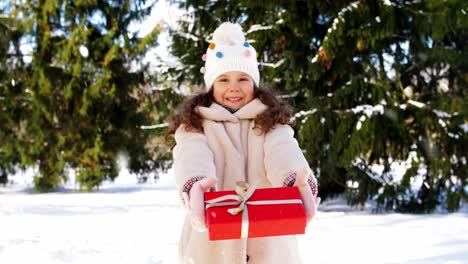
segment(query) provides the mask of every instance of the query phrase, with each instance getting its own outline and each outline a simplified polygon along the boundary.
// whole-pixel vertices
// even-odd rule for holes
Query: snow
[[[73,192],[73,185],[64,186],[67,191],[44,194],[37,194],[30,191],[26,174],[13,186],[0,188],[0,263],[18,264],[27,263],[112,263],[116,264],[125,263],[176,263],[179,236],[185,212],[180,203],[175,188],[172,172],[162,175],[158,182],[149,184],[137,184],[133,175],[123,173],[117,183],[105,183],[100,191],[92,193]],[[298,236],[299,244],[304,263],[429,263],[445,263],[455,264],[467,263],[468,255],[468,241],[466,237],[468,230],[468,210],[450,214],[413,215],[392,213],[380,214],[371,213],[372,205],[367,204],[360,209],[350,208],[341,197],[324,201],[316,218],[308,227],[305,235]]]
[[[404,89],[404,93],[406,97],[411,98],[413,97],[413,87],[410,85],[408,86]]]
[[[276,68],[282,65],[286,60],[285,58],[284,58],[280,60],[275,63],[269,63],[263,62],[262,65],[265,66],[269,67]]]
[[[258,24],[254,24],[256,25],[252,25],[246,32],[246,35],[250,34],[254,32],[264,30],[268,30],[273,29],[273,26],[269,25],[270,26],[263,26]]]
[[[26,38],[21,38],[20,41],[20,51],[23,57],[23,62],[27,64],[31,63],[32,61],[33,46],[31,44]]]
[[[284,20],[282,19],[280,19],[276,21],[276,24],[284,24]]]
[[[452,116],[446,112],[436,109],[431,110],[440,118],[449,118]]]
[[[149,125],[140,126],[141,129],[154,129],[168,127],[168,124],[166,123],[161,123],[163,124]]]
[[[316,111],[317,113],[317,109],[313,108],[315,109],[313,109],[306,111],[300,111],[294,114],[294,116],[289,120],[292,122],[294,122],[297,118],[301,118],[301,117],[310,115],[315,113]]]
[[[191,34],[179,31],[174,31],[174,34],[176,34],[182,37],[187,39],[191,39],[192,41],[197,42],[201,39],[200,38]]]
[[[360,2],[358,1],[354,1],[356,2],[351,3],[347,6],[341,9],[338,13],[338,17],[334,18],[333,22],[331,27],[327,29],[327,33],[323,40],[323,43],[325,43],[329,37],[329,35],[333,33],[337,28],[339,23],[341,22],[345,22],[345,18],[343,16],[348,12],[353,11],[353,9],[357,9]],[[311,59],[311,63],[316,63],[318,59],[318,54],[317,54]],[[320,48],[319,46],[319,52],[323,49],[322,45]]]
[[[438,123],[444,128],[446,128],[447,124],[443,121],[444,120],[438,119]]]
[[[83,45],[80,45],[79,48],[79,52],[83,58],[87,58],[89,54],[89,51],[87,47]]]
[[[355,166],[367,174],[371,178],[379,182],[386,184],[400,184],[402,180],[408,169],[410,169],[413,165],[413,161],[419,162],[419,158],[415,150],[409,152],[406,160],[393,159],[392,157],[388,157],[388,162],[390,165],[389,171],[385,172],[384,160],[382,158],[375,162],[371,164],[367,164],[366,159],[362,157],[356,157],[352,163]],[[412,175],[410,185],[414,192],[417,192],[423,182],[424,176],[427,172],[426,164],[419,164],[418,171],[417,175]],[[356,128],[359,130],[361,126],[361,122],[364,122],[365,116],[361,116]]]
[[[387,104],[386,103],[385,101],[381,102],[381,104],[378,104],[374,106],[370,105],[359,105],[349,110],[346,111],[351,111],[355,114],[358,114],[362,112],[368,117],[370,118],[374,114],[383,114],[384,112],[384,110],[383,103]]]
[[[427,105],[425,104],[424,103],[412,100],[408,100],[408,104],[409,103],[419,108],[423,108]]]
[[[318,54],[317,54],[311,59],[311,63],[316,63],[318,60]]]
[[[459,126],[465,133],[468,132],[468,124],[466,123],[464,124],[463,124]]]
[[[129,31],[141,38],[151,33],[153,29],[159,25],[161,27],[161,31],[158,36],[157,40],[158,46],[155,47],[149,50],[145,57],[144,62],[147,62],[155,66],[154,68],[161,67],[160,63],[171,65],[178,65],[178,59],[170,55],[168,51],[171,44],[169,29],[180,33],[179,26],[177,21],[186,15],[191,9],[187,11],[166,0],[158,0],[155,4],[151,11],[151,14],[145,18],[143,22],[132,21],[129,26]],[[187,34],[183,37],[191,38],[199,39],[195,36]]]
[[[357,124],[356,127],[357,130],[360,130],[361,127],[363,122],[365,122],[366,118],[366,115],[362,115],[359,119]]]

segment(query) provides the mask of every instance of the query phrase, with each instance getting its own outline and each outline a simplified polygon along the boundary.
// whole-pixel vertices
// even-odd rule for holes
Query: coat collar
[[[206,107],[200,106],[196,107],[196,111],[204,118],[209,120],[218,121],[225,121],[229,122],[236,123],[243,119],[253,119],[259,114],[265,111],[268,107],[261,102],[258,98],[256,98],[241,108],[233,114],[226,109],[220,105],[216,103],[212,103],[210,107]]]

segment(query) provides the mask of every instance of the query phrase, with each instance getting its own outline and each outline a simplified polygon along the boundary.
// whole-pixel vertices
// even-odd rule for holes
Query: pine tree
[[[449,211],[456,210],[466,198],[466,158],[462,149],[466,141],[463,129],[466,97],[462,88],[467,81],[460,77],[466,75],[466,60],[461,60],[456,54],[466,58],[466,31],[468,24],[463,22],[462,1],[427,1],[423,3],[383,1],[379,3],[353,2],[337,13],[320,47],[310,72],[314,79],[329,86],[328,91],[313,92],[309,100],[311,105],[320,110],[306,121],[301,134],[306,146],[311,146],[315,140],[314,125],[325,117],[324,130],[319,132],[323,139],[322,150],[311,151],[310,160],[322,160],[333,168],[347,171],[328,175],[342,182],[356,182],[354,190],[348,191],[351,202],[356,203],[372,198],[387,209],[422,212],[432,211],[438,204],[444,204]],[[405,172],[392,171],[397,166],[404,166]],[[334,135],[328,140],[326,133]]]
[[[264,69],[261,74],[263,85],[270,86],[295,107],[296,132],[310,165],[319,177],[320,195],[325,198],[344,192],[351,205],[362,204],[368,200],[375,201],[380,208],[416,212],[430,212],[440,205],[450,211],[456,211],[466,199],[467,172],[466,161],[466,109],[467,95],[464,89],[467,82],[467,31],[466,6],[462,0],[426,1],[386,0],[382,1],[193,1],[188,0],[181,4],[189,13],[180,20],[180,28],[172,32],[172,53],[179,58],[183,67],[172,70],[179,83],[189,82],[196,87],[202,85],[202,75],[197,72],[203,64],[201,57],[209,44],[210,36],[205,32],[211,32],[223,21],[229,20],[241,23],[259,53]]]
[[[32,60],[28,67],[27,75],[19,80],[22,94],[26,96],[20,110],[21,114],[19,121],[22,137],[17,139],[20,143],[21,162],[30,166],[37,166],[39,174],[35,176],[35,188],[41,191],[47,191],[57,187],[65,180],[68,169],[75,169],[80,188],[91,190],[99,186],[104,179],[114,179],[118,174],[116,159],[120,152],[128,153],[130,171],[138,173],[146,173],[161,165],[152,159],[146,144],[152,133],[139,127],[152,122],[150,118],[151,107],[145,95],[145,89],[153,77],[146,75],[149,65],[143,63],[144,56],[148,49],[155,46],[160,27],[154,28],[152,32],[143,38],[138,37],[137,32],[129,32],[129,24],[140,20],[150,13],[152,6],[143,1],[108,1],[104,0],[62,1],[42,0],[38,1],[14,2],[12,13],[26,25],[26,31],[23,37],[33,49]]]
[[[21,89],[16,80],[21,76],[24,71],[24,64],[14,55],[19,53],[19,39],[22,30],[21,25],[12,15],[8,15],[2,10],[0,10],[0,108],[0,184],[6,184],[8,180],[7,178],[8,174],[14,173],[16,168],[21,165],[20,158],[21,153],[18,152],[18,146],[17,136],[22,134],[16,129],[20,127],[18,121],[18,111],[22,101]]]

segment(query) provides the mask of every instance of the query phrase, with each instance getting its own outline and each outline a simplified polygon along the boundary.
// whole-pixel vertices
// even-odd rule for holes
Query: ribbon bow
[[[222,206],[235,205],[240,205],[235,208],[231,208],[227,210],[230,214],[235,215],[243,211],[245,207],[247,202],[252,195],[255,191],[257,184],[250,185],[246,182],[240,181],[236,183],[235,190],[236,194],[226,195],[207,201],[206,200],[207,205],[206,208]],[[233,202],[221,202],[227,200],[236,200]]]

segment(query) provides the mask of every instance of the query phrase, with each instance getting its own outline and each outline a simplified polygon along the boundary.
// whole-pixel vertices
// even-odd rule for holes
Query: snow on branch
[[[389,0],[384,0],[382,1],[384,5],[390,6],[394,6],[394,4]]]
[[[363,172],[372,179],[380,183],[384,184],[390,180],[384,176],[386,175],[382,173],[384,170],[383,166],[375,166],[369,167],[366,160],[362,158],[356,158],[352,163],[353,166]]]
[[[431,110],[440,118],[451,118],[452,116],[452,115],[448,113],[441,110],[435,109]],[[456,115],[456,114],[457,113],[453,114]]]
[[[416,101],[410,99],[409,101],[408,99],[408,103],[409,103],[419,108],[424,108],[426,105],[424,103]]]
[[[167,123],[164,123],[160,124],[152,125],[144,126],[146,125],[140,126],[140,128],[145,130],[150,129],[155,129],[168,127],[168,124]]]
[[[290,121],[293,122],[298,118],[299,118],[310,115],[315,114],[313,113],[317,112],[317,109],[313,108],[315,109],[313,109],[306,111],[300,111],[296,113],[295,113],[293,117],[291,117]]]
[[[416,149],[409,152],[406,160],[400,160],[389,157],[385,160],[381,158],[376,162],[369,164],[367,158],[362,156],[361,157],[357,157],[352,161],[352,165],[356,168],[363,172],[372,179],[380,183],[385,184],[400,184],[402,180],[408,169],[412,168],[414,162],[418,163],[422,161],[418,155]],[[420,177],[424,176],[424,163],[420,163],[418,168],[418,172],[412,180],[413,181]],[[385,163],[389,164],[388,165],[388,171],[385,170]],[[418,183],[410,182],[415,187],[417,187]]]
[[[370,118],[375,114],[384,114],[384,107],[387,103],[383,99],[380,103],[374,106],[370,105],[359,105],[353,108],[344,110],[332,110],[336,113],[342,114],[345,113],[351,113],[358,114],[363,113],[364,115],[360,119],[361,123],[365,121],[365,117],[366,115],[369,119]],[[295,114],[294,115],[291,119],[291,121],[295,121],[298,117],[299,118],[313,114],[318,111],[317,110],[316,108],[306,111],[300,111]],[[328,95],[331,96],[333,95]]]
[[[187,33],[179,31],[174,31],[174,33],[184,38],[189,39],[190,39],[196,42],[200,40],[200,38],[192,34]]]
[[[349,5],[341,9],[339,13],[337,14],[341,17],[347,12],[349,12],[353,10],[353,9],[357,9],[359,4],[360,4],[360,1],[356,1],[349,4]]]
[[[151,86],[150,91],[163,91],[169,89],[170,89],[170,87],[164,86],[159,86],[157,87],[152,87]]]
[[[275,68],[279,67],[280,66],[285,62],[285,58],[282,59],[275,63],[260,63],[264,66]]]
[[[363,112],[366,116],[370,117],[375,113],[379,114],[383,114],[384,112],[384,107],[382,104],[378,104],[374,106],[368,105],[360,105],[353,108],[349,110],[347,110],[347,112],[350,111],[356,114]]]
[[[456,112],[450,114],[441,110],[436,109],[432,109],[424,103],[417,101],[411,100],[407,100],[408,104],[410,104],[419,108],[427,108],[431,110],[438,118],[438,122],[439,124],[447,134],[450,137],[457,139],[458,139],[463,136],[462,135],[453,133],[448,130],[448,125],[451,121],[449,119],[453,117],[451,116],[456,116],[460,113]],[[401,110],[406,110],[407,106],[407,104],[400,104],[399,106]],[[462,130],[464,129],[463,125],[459,126]]]
[[[264,26],[257,24],[256,25],[252,25],[249,30],[248,29],[246,33],[247,35],[249,34],[256,31],[264,30],[268,30],[273,29],[273,26],[269,25],[271,26]]]
[[[297,91],[292,92],[294,93],[281,95],[275,96],[278,98],[283,98],[281,99],[288,98],[293,98],[297,96],[299,92]]]
[[[327,33],[324,38],[321,47],[319,47],[319,52],[311,59],[311,63],[316,63],[318,60],[319,53],[323,51],[323,45],[328,39],[330,34],[332,34],[337,28],[340,22],[345,22],[345,18],[343,16],[348,12],[350,12],[359,7],[360,1],[355,1],[343,8],[338,12],[338,16],[333,20],[333,24],[329,29],[328,27]]]
[[[466,124],[463,124],[459,126],[465,133],[468,132],[468,124],[464,123]]]

